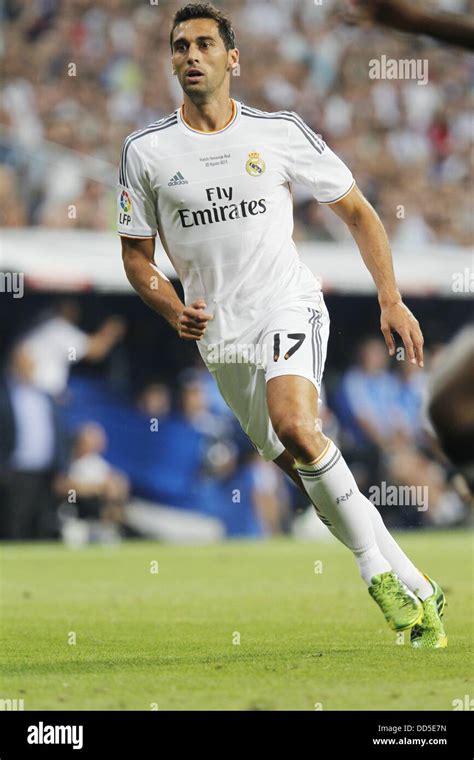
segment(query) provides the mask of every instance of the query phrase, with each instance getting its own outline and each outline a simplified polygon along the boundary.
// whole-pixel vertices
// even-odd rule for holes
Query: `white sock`
[[[353,476],[339,450],[331,440],[327,438],[327,445],[322,454],[313,462],[308,464],[297,462],[297,470],[308,494],[323,522],[331,528],[334,535],[353,552],[363,579],[370,585],[373,576],[392,570],[391,566],[378,547],[371,517]]]
[[[389,532],[384,523],[381,515],[373,503],[363,495],[362,496],[366,503],[374,530],[378,547],[383,555],[387,560],[398,577],[406,584],[409,589],[423,600],[433,595],[433,589],[431,585],[424,575],[420,572],[406,555]]]

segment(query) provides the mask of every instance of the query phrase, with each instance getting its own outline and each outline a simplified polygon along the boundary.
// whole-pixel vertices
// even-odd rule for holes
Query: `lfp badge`
[[[119,223],[125,225],[129,225],[131,222],[131,208],[132,204],[131,199],[129,194],[125,189],[121,193],[119,201],[121,211],[119,215]]]
[[[264,160],[260,156],[259,152],[251,152],[246,163],[246,171],[252,176],[258,176],[262,175],[265,171],[266,166]]]

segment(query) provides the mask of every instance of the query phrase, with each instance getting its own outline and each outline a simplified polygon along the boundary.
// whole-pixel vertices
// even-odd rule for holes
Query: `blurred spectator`
[[[206,404],[210,411],[212,413],[222,417],[228,417],[233,420],[235,419],[232,411],[226,403],[219,390],[213,374],[209,372],[198,352],[196,352],[192,369],[193,376],[198,379],[202,387],[205,396]]]
[[[169,415],[171,408],[171,395],[170,390],[166,384],[162,382],[151,382],[142,389],[137,399],[137,407],[141,413],[150,418],[163,419]]]
[[[37,387],[57,398],[65,391],[71,367],[75,363],[82,360],[98,362],[104,359],[124,334],[124,322],[118,317],[109,317],[96,332],[90,335],[77,327],[81,314],[79,302],[66,298],[58,304],[53,314],[25,335],[21,340],[34,359],[34,369],[33,380]]]
[[[397,408],[399,387],[395,378],[388,370],[389,357],[383,341],[377,338],[369,338],[360,345],[358,351],[358,363],[344,374],[341,387],[347,405],[348,415],[347,423],[355,431],[360,442],[383,449],[390,445],[391,441],[397,434],[406,432],[407,426],[404,419],[399,417]]]
[[[35,368],[33,358],[24,346],[17,346],[12,352],[0,389],[0,533],[3,538],[18,540],[56,537],[58,528],[55,515],[56,500],[52,490],[52,484],[55,473],[62,466],[64,454],[64,435],[55,402],[33,383]]]
[[[200,371],[193,368],[184,370],[178,377],[179,388],[178,403],[179,412],[195,430],[212,438],[219,438],[229,433],[232,422],[218,414],[210,411],[206,386]]]
[[[397,401],[398,413],[403,420],[406,433],[411,440],[419,442],[423,432],[423,421],[422,414],[426,385],[427,371],[421,372],[418,367],[407,360],[397,362],[397,376],[398,386]],[[425,354],[425,366],[428,367],[430,358],[428,351]]]
[[[126,475],[112,467],[106,460],[103,455],[107,445],[107,439],[104,429],[98,424],[91,422],[81,426],[76,432],[73,442],[71,461],[65,474],[58,476],[55,483],[55,489],[60,497],[67,499],[67,509],[62,509],[62,515],[68,517],[63,528],[70,536],[71,532],[71,516],[75,527],[75,519],[85,521],[96,528],[99,522],[100,526],[96,533],[101,539],[105,534],[110,541],[110,536],[119,537],[120,529],[124,519],[124,508],[129,496],[129,484]]]
[[[84,187],[77,196],[73,197],[68,204],[51,205],[44,208],[39,216],[39,224],[46,227],[72,229],[105,230],[108,226],[109,209],[107,199],[104,195],[103,189],[98,182],[86,181]]]
[[[264,460],[257,454],[253,454],[251,462],[251,466],[254,479],[253,498],[256,514],[262,526],[264,535],[270,536],[287,532],[290,521],[290,503],[288,485],[282,472],[272,463]]]
[[[27,219],[26,210],[22,201],[19,190],[19,179],[11,167],[0,165],[0,227],[21,227],[27,225]]]

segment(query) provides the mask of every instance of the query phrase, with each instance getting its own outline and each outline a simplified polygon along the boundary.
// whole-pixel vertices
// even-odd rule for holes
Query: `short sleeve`
[[[303,120],[295,112],[289,112],[288,119],[289,144],[288,149],[288,164],[287,168],[288,180],[308,187],[316,199],[321,203],[331,203],[342,199],[353,187],[355,182],[351,172],[341,159],[329,148],[319,135],[313,132]]]
[[[157,230],[157,217],[155,193],[150,185],[149,178],[142,159],[134,141],[127,138],[124,143],[122,150],[118,186],[118,221],[117,230],[120,235],[132,237],[155,237]]]

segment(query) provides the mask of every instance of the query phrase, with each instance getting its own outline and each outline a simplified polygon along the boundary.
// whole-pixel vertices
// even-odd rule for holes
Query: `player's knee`
[[[308,416],[289,413],[274,421],[275,432],[280,440],[290,452],[296,456],[312,456],[317,455],[318,446],[322,450],[324,445],[323,441],[323,437],[316,422]]]

